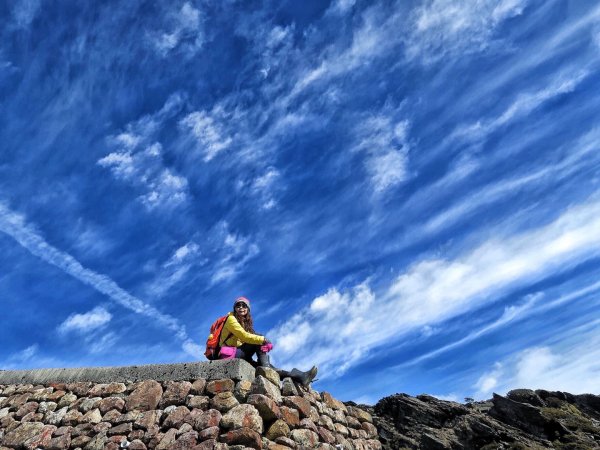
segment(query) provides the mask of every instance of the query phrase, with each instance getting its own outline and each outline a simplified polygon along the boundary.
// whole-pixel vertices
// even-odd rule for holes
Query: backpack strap
[[[229,316],[227,316],[227,318],[220,331],[219,336],[217,342],[217,355],[219,351],[221,346],[219,345],[221,340],[221,334],[222,334]],[[223,339],[223,344],[225,345],[227,340],[234,334],[230,332],[229,333],[225,339]]]
[[[224,340],[223,338],[223,342],[224,346],[226,344],[228,339],[234,334],[230,333]]]

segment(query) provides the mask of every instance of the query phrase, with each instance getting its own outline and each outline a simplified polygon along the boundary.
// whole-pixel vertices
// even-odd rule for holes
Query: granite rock
[[[127,411],[135,410],[135,409],[143,411],[153,410],[157,408],[163,393],[162,385],[156,381],[152,380],[148,380],[141,383],[128,397],[125,405]]]
[[[247,404],[242,404],[233,408],[223,415],[220,422],[220,426],[226,429],[248,428],[253,430],[258,433],[263,433],[263,421],[257,409],[253,405]]]

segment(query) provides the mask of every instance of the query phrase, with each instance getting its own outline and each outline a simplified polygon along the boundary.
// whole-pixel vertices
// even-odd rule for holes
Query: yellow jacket
[[[250,333],[246,331],[235,317],[231,311],[222,329],[219,344],[220,348],[224,346],[238,347],[245,343],[258,345],[262,345],[264,342],[264,336]]]

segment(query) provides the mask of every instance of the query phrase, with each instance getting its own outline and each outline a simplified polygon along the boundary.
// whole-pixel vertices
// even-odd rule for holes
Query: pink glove
[[[270,342],[266,344],[263,344],[260,348],[261,352],[267,353],[273,349],[273,344]]]

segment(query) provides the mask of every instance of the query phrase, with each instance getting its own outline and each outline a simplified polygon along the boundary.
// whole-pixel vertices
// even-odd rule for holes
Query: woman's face
[[[247,316],[249,310],[246,304],[240,302],[235,305],[235,312],[241,316],[245,317],[246,316]]]

